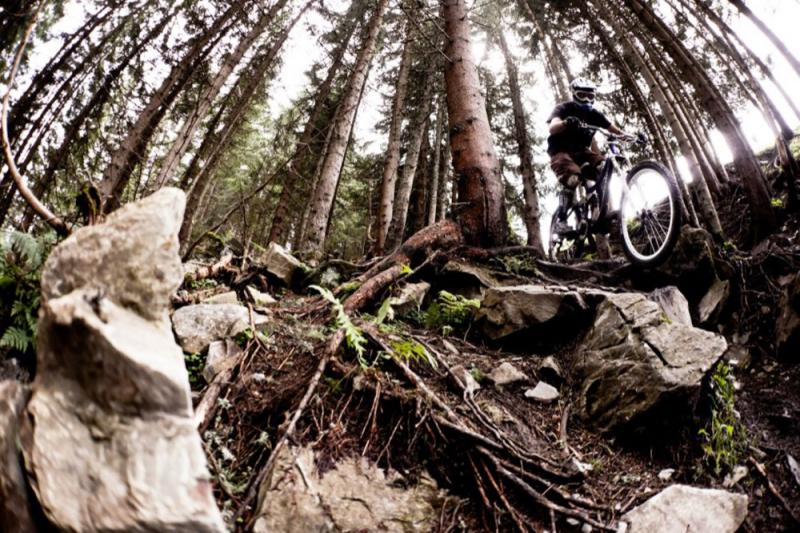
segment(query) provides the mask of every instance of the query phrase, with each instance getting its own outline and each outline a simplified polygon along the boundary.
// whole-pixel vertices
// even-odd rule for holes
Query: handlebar
[[[590,125],[583,122],[580,122],[578,127],[601,133],[607,137],[610,141],[621,141],[626,142],[631,146],[639,144],[644,145],[648,143],[649,141],[645,134],[641,133],[633,139],[627,136],[615,134],[606,129]]]

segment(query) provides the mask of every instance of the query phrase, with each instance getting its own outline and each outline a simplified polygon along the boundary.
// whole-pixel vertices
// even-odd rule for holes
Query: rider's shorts
[[[591,168],[595,169],[604,162],[605,158],[602,154],[590,150],[586,150],[582,152],[575,152],[571,153],[563,152],[552,154],[550,164],[551,168],[556,175],[561,185],[572,189],[576,187],[582,174],[582,166],[588,162]]]

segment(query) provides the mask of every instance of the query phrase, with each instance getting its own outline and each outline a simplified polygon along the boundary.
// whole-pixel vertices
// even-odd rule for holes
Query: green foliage
[[[480,301],[476,299],[468,299],[460,295],[455,295],[447,291],[441,291],[438,295],[436,300],[431,304],[425,313],[424,318],[424,323],[427,328],[432,329],[442,329],[443,333],[447,334],[451,333],[454,329],[466,327],[471,321],[475,311],[480,308]]]
[[[499,263],[503,270],[509,273],[517,275],[534,274],[538,272],[538,270],[535,263],[530,256],[524,255],[509,255],[493,259],[495,262]]]
[[[379,309],[374,321],[375,324],[380,326],[382,324],[388,319],[390,321],[394,319],[394,312],[392,306],[392,297],[385,299],[384,301]]]
[[[772,198],[771,200],[771,204],[773,208],[777,208],[780,209],[784,208],[785,204],[783,199],[779,198]]]
[[[335,314],[336,327],[344,331],[347,346],[354,352],[361,367],[366,369],[372,366],[365,358],[367,340],[360,329],[353,324],[352,320],[348,317],[342,304],[331,291],[320,286],[312,285],[310,288],[316,291],[333,306]]]
[[[748,448],[749,443],[747,433],[735,409],[735,394],[734,379],[730,365],[721,362],[715,369],[711,379],[712,399],[711,419],[707,427],[700,430],[697,434],[701,437],[705,463],[717,477],[733,470],[736,465],[740,464]]]
[[[485,378],[486,377],[485,375],[480,368],[474,367],[470,370],[470,373],[473,378],[476,382],[480,384]]]
[[[392,353],[394,357],[401,359],[404,363],[417,362],[423,362],[435,369],[438,367],[436,361],[422,344],[412,339],[406,338],[402,339],[391,343]]]
[[[205,363],[205,357],[199,353],[192,353],[190,354],[184,354],[184,358],[189,377],[190,386],[192,390],[198,390],[202,388],[205,382],[202,373]]]
[[[731,241],[727,240],[723,242],[723,250],[730,253],[735,252],[737,249],[736,245]]]
[[[0,236],[0,348],[6,348],[24,355],[32,355],[36,344],[37,320],[40,301],[40,291],[39,286],[42,265],[54,241],[50,236],[36,238],[28,234],[17,232],[10,232]]]

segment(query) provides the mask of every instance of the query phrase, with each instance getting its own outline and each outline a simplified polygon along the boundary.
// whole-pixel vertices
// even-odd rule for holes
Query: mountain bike
[[[551,221],[549,255],[550,259],[557,262],[567,262],[581,259],[588,247],[596,246],[595,235],[619,232],[624,253],[633,264],[650,267],[656,266],[668,258],[676,243],[681,227],[681,203],[676,178],[660,163],[648,160],[632,165],[627,150],[635,145],[648,143],[642,135],[634,140],[612,134],[606,130],[584,124],[580,126],[606,136],[606,159],[595,181],[582,181],[575,190],[573,200],[567,208],[567,230],[558,233],[556,229],[559,211],[555,212]],[[619,191],[617,205],[611,193]]]

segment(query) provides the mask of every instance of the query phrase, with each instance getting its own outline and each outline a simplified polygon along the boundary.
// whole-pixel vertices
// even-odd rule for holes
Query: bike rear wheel
[[[633,167],[627,175],[627,189],[623,192],[620,208],[620,227],[624,252],[632,263],[642,266],[655,266],[663,262],[671,253],[679,235],[681,223],[681,206],[678,186],[675,177],[662,165],[653,161],[644,161]]]

